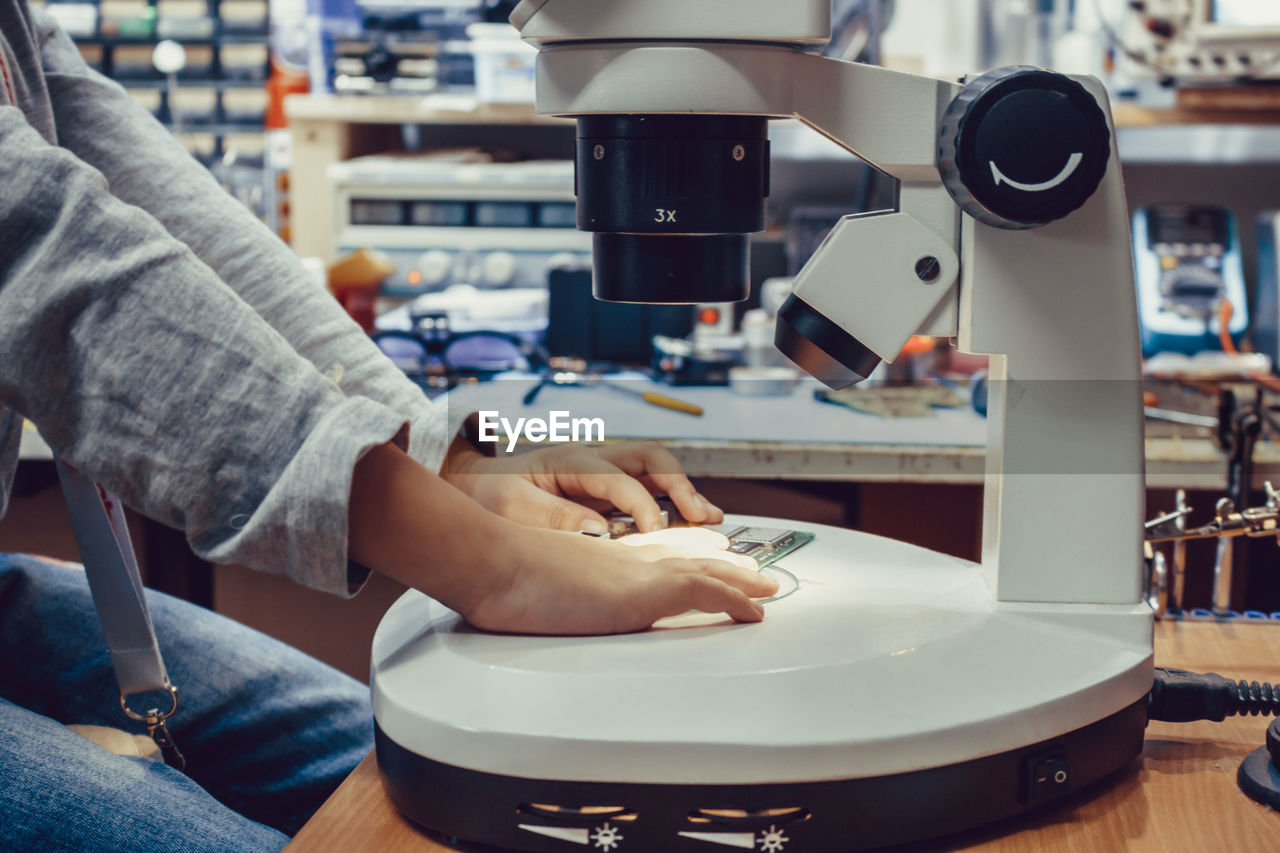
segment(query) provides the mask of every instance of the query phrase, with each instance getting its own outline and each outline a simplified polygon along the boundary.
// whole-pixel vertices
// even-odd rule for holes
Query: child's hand
[[[630,546],[573,533],[525,529],[515,543],[515,563],[506,583],[484,590],[472,600],[450,604],[472,624],[483,629],[516,633],[577,635],[620,633],[644,630],[663,617],[677,615],[693,609],[714,613],[723,612],[742,623],[762,620],[764,608],[750,599],[767,597],[777,592],[777,583],[754,568],[754,561],[719,552],[689,556],[673,556],[674,550],[665,546]]]
[[[390,445],[382,445],[369,450],[354,467],[348,514],[348,555],[352,560],[430,595],[483,629],[521,633],[596,634],[643,630],[661,618],[694,609],[727,614],[740,621],[759,621],[764,609],[750,598],[773,596],[778,585],[739,557],[705,546],[687,546],[707,551],[678,556],[666,546],[631,546],[583,535],[524,526],[485,509]],[[628,478],[627,474],[610,474],[613,479]]]
[[[698,493],[673,455],[656,442],[625,442],[601,447],[566,446],[495,458],[484,457],[469,447],[454,446],[440,475],[491,511],[524,524],[561,530],[604,532],[607,523],[597,509],[614,507],[634,517],[641,532],[660,528],[660,511],[652,495],[667,494],[688,522],[713,525],[723,520],[723,512]]]

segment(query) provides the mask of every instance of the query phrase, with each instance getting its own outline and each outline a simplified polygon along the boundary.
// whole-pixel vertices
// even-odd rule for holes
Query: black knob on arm
[[[1064,217],[1081,207],[1094,194],[1106,172],[1111,151],[1111,135],[1107,117],[1092,94],[1079,83],[1064,75],[1031,66],[1013,66],[993,70],[969,82],[945,111],[939,130],[938,164],[944,184],[959,207],[984,224],[1007,229],[1030,229]]]

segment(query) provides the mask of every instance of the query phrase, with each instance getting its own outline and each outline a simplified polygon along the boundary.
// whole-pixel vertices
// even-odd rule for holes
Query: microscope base
[[[998,602],[980,565],[896,541],[827,526],[735,515],[730,523],[806,530],[816,538],[774,566],[792,580],[791,593],[767,604],[763,623],[741,626],[719,614],[689,613],[663,621],[646,633],[602,637],[529,637],[479,632],[439,603],[411,590],[388,611],[375,635],[371,679],[379,762],[390,797],[410,818],[449,837],[517,850],[714,850],[717,846],[775,852],[857,849],[936,835],[1012,815],[1086,786],[1118,768],[1140,751],[1152,674],[1152,612],[1146,604]],[[1096,554],[1113,571],[1132,571],[1132,556]],[[1047,548],[1039,566],[1045,573],[1073,570]]]
[[[575,848],[704,853],[718,848],[786,851],[853,851],[923,840],[1009,818],[1088,787],[1125,765],[1141,752],[1146,721],[1145,699],[1121,711],[1066,735],[976,760],[890,776],[805,783],[734,785],[695,785],[573,782],[519,778],[478,772],[436,762],[404,749],[375,726],[377,759],[386,791],[400,813],[437,836],[512,851],[562,851]],[[585,815],[547,809],[548,804],[616,804],[626,809],[615,820],[612,813]],[[723,810],[726,816],[697,819],[701,810]],[[1065,781],[1053,781],[1059,770],[1067,772]],[[599,841],[616,837],[616,847]]]

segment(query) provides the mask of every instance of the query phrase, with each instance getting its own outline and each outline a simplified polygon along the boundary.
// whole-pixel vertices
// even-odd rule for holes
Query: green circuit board
[[[720,525],[712,528],[724,533],[730,539],[730,546],[727,550],[734,553],[752,557],[762,569],[775,563],[812,541],[816,536],[812,533],[781,528],[773,528],[727,525]]]
[[[753,558],[761,569],[773,564],[812,541],[816,537],[813,533],[778,527],[747,526],[727,523],[707,527],[723,534],[731,541],[728,551]],[[608,533],[600,534],[614,539],[638,532],[635,522],[631,516],[618,512],[607,515],[609,527]],[[689,526],[671,500],[665,496],[656,497],[661,513],[662,526]]]

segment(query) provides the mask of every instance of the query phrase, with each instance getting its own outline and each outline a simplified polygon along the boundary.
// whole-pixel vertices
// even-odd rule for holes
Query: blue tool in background
[[[1224,208],[1198,205],[1162,204],[1141,208],[1134,213],[1133,242],[1142,347],[1144,359],[1163,352],[1191,355],[1208,350],[1219,350],[1219,306],[1225,299],[1233,308],[1227,329],[1237,345],[1248,325],[1249,318],[1238,232],[1234,215]]]
[[[1280,249],[1280,210],[1272,210],[1260,214],[1257,223],[1258,255],[1258,273],[1253,338],[1256,351],[1267,355],[1272,359],[1273,371],[1280,360]]]

